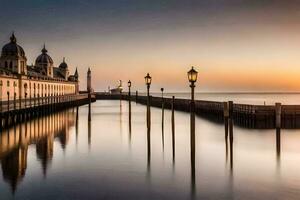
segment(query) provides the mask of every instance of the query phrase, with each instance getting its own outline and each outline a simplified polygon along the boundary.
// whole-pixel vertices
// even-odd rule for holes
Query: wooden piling
[[[275,127],[280,129],[281,127],[281,111],[282,113],[281,103],[275,103],[275,117],[276,115]]]
[[[172,106],[171,104],[172,110],[172,114],[171,118],[172,124],[172,148],[173,162],[175,161],[175,119],[174,112],[175,102],[175,98],[176,97],[172,96]]]
[[[224,119],[225,133],[225,140],[229,139],[228,138],[228,125],[229,111],[229,107],[228,102],[223,102],[224,107],[223,108]]]

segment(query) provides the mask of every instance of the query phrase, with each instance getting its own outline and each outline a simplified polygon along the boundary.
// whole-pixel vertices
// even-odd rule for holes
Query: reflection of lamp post
[[[147,86],[147,127],[150,128],[150,99],[149,92],[152,79],[152,78],[149,74],[148,72],[147,75],[143,78],[145,78],[145,83]]]

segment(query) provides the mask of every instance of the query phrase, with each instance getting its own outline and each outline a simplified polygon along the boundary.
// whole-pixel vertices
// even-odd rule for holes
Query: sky
[[[153,78],[151,89],[156,92],[163,86],[166,92],[178,92],[189,91],[189,85],[186,72],[194,65],[199,73],[195,91],[204,92],[269,92],[300,91],[300,1],[295,0],[159,0],[27,0],[0,0],[0,47],[7,43],[13,30],[20,45],[24,48],[29,64],[34,63],[44,43],[57,67],[65,56],[72,74],[78,66],[82,90],[86,87],[86,73],[89,66],[92,71],[92,83],[94,90],[99,91],[107,90],[108,86],[113,87],[118,86],[118,80],[123,80],[124,89],[129,78],[132,82],[132,90],[145,90],[144,77],[148,72]]]

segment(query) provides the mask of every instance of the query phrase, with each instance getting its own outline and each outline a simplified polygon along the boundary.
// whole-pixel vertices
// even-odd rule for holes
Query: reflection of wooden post
[[[281,132],[280,128],[276,128],[276,147],[277,159],[280,159],[281,145],[281,136],[280,132]]]
[[[276,103],[275,106],[276,122],[275,121],[276,125],[276,128],[279,128],[280,130],[281,126],[281,111],[282,111],[281,107],[281,103]]]
[[[173,159],[173,163],[175,160],[175,123],[174,110],[175,98],[173,95],[172,100],[172,120],[171,118],[172,122],[172,149]]]
[[[230,148],[230,165],[232,171],[233,165],[233,102],[231,101],[228,102],[229,106],[229,132]]]
[[[229,109],[228,102],[224,102],[224,118],[225,132],[225,140],[229,139],[228,138],[228,123],[229,113]]]
[[[129,91],[129,138],[131,141],[131,95]]]

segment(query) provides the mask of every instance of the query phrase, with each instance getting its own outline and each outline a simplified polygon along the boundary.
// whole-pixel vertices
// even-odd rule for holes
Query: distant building
[[[91,70],[92,69],[88,68],[87,77],[87,92],[90,92],[88,93],[93,92],[92,86],[91,83]]]
[[[77,68],[74,75],[70,75],[69,68],[64,58],[61,64],[56,68],[52,59],[49,55],[45,45],[41,51],[41,53],[36,59],[34,65],[27,65],[27,60],[24,49],[17,44],[17,39],[13,33],[10,38],[10,42],[3,46],[0,58],[0,98],[2,101],[15,98],[18,99],[23,99],[27,94],[27,98],[32,98],[53,96],[69,94],[75,94],[79,92],[79,84]]]
[[[121,79],[120,81],[119,79],[119,84],[116,88],[110,89],[110,93],[113,94],[121,94],[123,90],[122,83]]]

